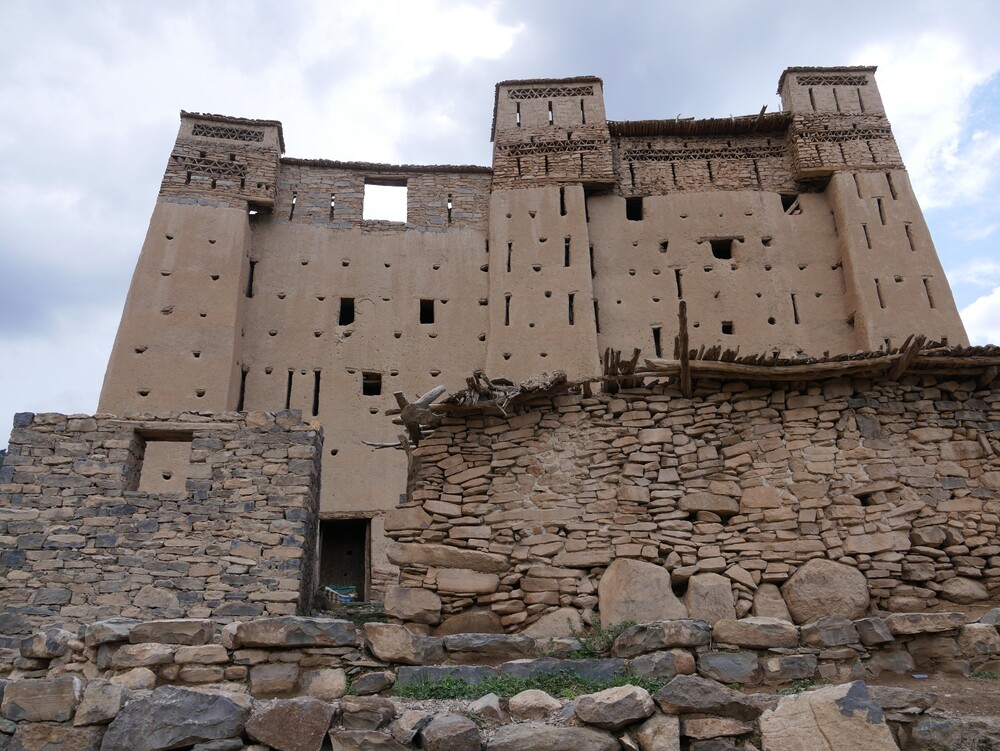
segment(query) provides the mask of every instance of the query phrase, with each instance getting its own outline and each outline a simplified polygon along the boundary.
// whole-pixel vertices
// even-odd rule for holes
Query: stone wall
[[[872,607],[913,612],[948,602],[970,604],[1000,596],[1000,446],[998,393],[961,378],[905,376],[900,382],[838,379],[787,388],[701,381],[692,400],[665,385],[585,398],[578,394],[539,397],[511,410],[507,419],[480,415],[451,416],[413,452],[412,479],[407,501],[386,518],[390,559],[401,566],[401,585],[435,591],[447,616],[476,608],[493,612],[507,630],[520,630],[561,607],[584,612],[598,608],[598,583],[613,560],[632,559],[669,575],[665,597],[672,588],[689,611],[708,574],[724,581],[737,617],[762,611],[789,579],[808,560],[828,558],[863,574]],[[652,584],[646,574],[630,584],[644,597]]]
[[[109,415],[18,414],[15,418],[9,453],[0,472],[0,633],[14,634],[52,625],[66,626],[112,616],[149,617],[228,617],[293,614],[310,606],[318,509],[321,430],[304,424],[297,410],[277,413],[177,413],[161,417],[142,415],[123,420]]]
[[[800,628],[779,619],[720,620],[714,627],[700,620],[671,620],[632,626],[613,640],[607,656],[580,659],[578,639],[476,633],[431,637],[398,625],[288,616],[233,623],[221,629],[209,620],[104,621],[82,626],[76,633],[54,628],[26,637],[14,648],[0,650],[0,746],[21,749],[169,749],[200,743],[195,749],[319,751],[328,733],[333,748],[443,749],[470,751],[488,749],[620,748],[679,749],[681,740],[693,751],[721,748],[711,742],[763,739],[765,748],[784,748],[768,738],[807,736],[817,728],[786,705],[850,699],[856,727],[845,726],[851,713],[806,713],[830,735],[849,739],[830,748],[897,749],[893,735],[903,748],[942,748],[929,743],[947,738],[951,747],[996,736],[996,719],[924,714],[936,702],[934,694],[875,686],[870,694],[858,678],[933,669],[968,675],[972,669],[997,668],[999,609],[970,624],[960,613],[902,614],[856,620],[825,618]],[[486,694],[490,687],[507,692],[503,698],[491,693],[473,703],[411,700],[387,696],[407,687],[430,696],[430,685],[445,678],[464,682]],[[516,688],[565,676],[613,687],[566,702],[539,690]],[[816,679],[841,684],[786,698],[753,692],[752,686],[809,685]],[[879,733],[880,743],[858,741],[851,732]],[[978,731],[965,738],[956,729],[978,725]]]

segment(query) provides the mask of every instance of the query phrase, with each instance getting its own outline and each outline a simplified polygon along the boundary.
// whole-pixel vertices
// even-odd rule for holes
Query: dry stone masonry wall
[[[231,617],[294,614],[311,603],[318,503],[318,465],[322,444],[322,431],[302,423],[299,413],[183,413],[153,418],[22,413],[16,417],[9,451],[0,472],[0,634],[16,634],[47,626],[69,626],[105,617]]]
[[[1000,456],[998,393],[979,389],[974,380],[908,375],[901,380],[833,379],[785,388],[704,381],[690,400],[662,386],[584,397],[578,394],[540,397],[506,417],[452,415],[413,452],[413,479],[406,504],[388,515],[389,558],[400,565],[402,587],[429,590],[440,598],[444,617],[484,609],[510,632],[599,609],[604,621],[690,616],[707,618],[777,615],[801,623],[815,613],[803,592],[825,581],[825,592],[858,592],[846,615],[859,616],[870,606],[895,611],[918,611],[948,603],[970,606],[1000,596]]]

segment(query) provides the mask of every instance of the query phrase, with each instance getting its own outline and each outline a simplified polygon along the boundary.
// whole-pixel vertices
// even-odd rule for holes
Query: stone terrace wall
[[[0,634],[24,633],[40,627],[74,624],[107,617],[224,617],[292,614],[309,607],[318,509],[321,430],[304,424],[297,410],[278,413],[186,413],[123,420],[109,415],[17,414],[8,456],[0,473]]]
[[[809,558],[829,558],[864,572],[874,608],[902,611],[923,610],[947,601],[968,604],[1000,596],[1000,409],[996,390],[977,390],[976,382],[908,376],[900,382],[834,379],[789,391],[735,383],[701,382],[692,400],[663,385],[586,398],[572,394],[530,401],[508,417],[450,417],[413,452],[412,481],[406,505],[389,514],[390,559],[401,565],[401,585],[435,591],[442,599],[444,616],[479,607],[491,610],[508,630],[520,630],[560,606],[585,611],[598,607],[598,582],[613,559],[637,559],[667,568],[678,595],[696,573],[724,575],[731,585],[737,617],[769,611],[754,598],[772,601],[776,591]]]

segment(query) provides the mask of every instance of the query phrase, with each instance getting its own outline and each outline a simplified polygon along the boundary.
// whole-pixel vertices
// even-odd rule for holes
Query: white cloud
[[[1000,72],[1000,53],[995,46],[975,46],[947,33],[927,32],[912,40],[900,39],[864,47],[855,58],[859,63],[878,62],[877,78],[884,103],[891,116],[896,137],[923,210],[951,206],[962,201],[973,202],[986,200],[992,192],[988,188],[1000,172],[1000,130],[973,130],[969,124],[973,96],[978,88],[985,85]]]
[[[987,295],[980,297],[960,312],[970,340],[974,344],[984,344],[994,342],[1000,342],[1000,286],[997,286]]]
[[[1000,261],[984,258],[977,258],[962,266],[947,270],[947,277],[951,283],[964,283],[982,287],[993,287],[1000,284]]]

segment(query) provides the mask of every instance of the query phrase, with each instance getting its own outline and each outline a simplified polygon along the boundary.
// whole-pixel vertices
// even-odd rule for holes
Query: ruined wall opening
[[[407,186],[405,180],[371,179],[365,181],[362,213],[364,220],[378,220],[396,222],[407,222]]]
[[[626,219],[630,221],[643,221],[643,197],[633,197],[631,198],[626,198]]]
[[[340,305],[338,321],[338,325],[342,326],[346,326],[354,323],[355,317],[355,303],[354,298],[341,297],[340,300]]]
[[[366,518],[359,519],[344,519],[320,520],[319,559],[319,587],[330,587],[343,594],[349,595],[352,587],[357,600],[364,600],[366,596],[368,561],[370,553],[370,520]]]
[[[734,238],[720,238],[709,240],[711,248],[712,254],[716,259],[728,260],[732,259]]]
[[[433,324],[435,321],[434,299],[420,299],[419,322],[422,324]]]

